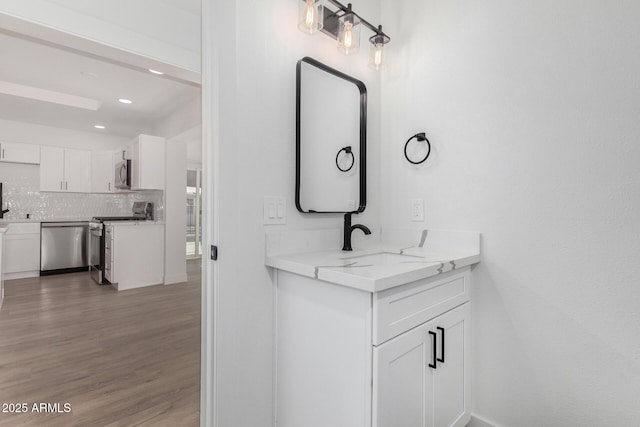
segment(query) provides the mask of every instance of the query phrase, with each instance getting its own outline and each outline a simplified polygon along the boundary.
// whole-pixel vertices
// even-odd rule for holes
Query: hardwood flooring
[[[117,292],[109,287],[96,285],[86,272],[5,282],[5,298],[0,315],[0,426],[199,426],[200,344],[200,260],[190,260],[188,264],[189,282],[166,286],[161,285]],[[59,412],[43,413],[33,412],[33,403],[60,403]],[[6,413],[8,404],[27,403],[27,413]],[[64,413],[64,403],[70,404],[72,412]]]

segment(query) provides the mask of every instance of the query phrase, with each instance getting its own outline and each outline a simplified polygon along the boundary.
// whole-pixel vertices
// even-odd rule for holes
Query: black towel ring
[[[355,159],[351,146],[346,146],[339,150],[336,156],[336,160],[335,160],[337,168],[342,172],[346,172],[350,171],[353,167],[355,163]],[[351,157],[351,162],[348,168],[344,169],[340,166],[339,160],[340,154],[344,151],[346,155],[350,155]]]
[[[416,134],[408,139],[404,147],[404,154],[406,159],[411,163],[416,165],[422,163],[427,160],[430,154],[431,150],[431,145],[424,132]],[[409,158],[407,151],[407,148],[409,144],[414,138],[421,142],[425,141],[427,144],[427,152],[424,158],[418,161],[415,161]]]

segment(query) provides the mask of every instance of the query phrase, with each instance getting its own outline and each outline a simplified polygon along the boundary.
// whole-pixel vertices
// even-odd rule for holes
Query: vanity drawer
[[[378,345],[447,311],[469,300],[470,296],[470,267],[460,269],[393,288],[374,294],[373,299],[373,344]]]

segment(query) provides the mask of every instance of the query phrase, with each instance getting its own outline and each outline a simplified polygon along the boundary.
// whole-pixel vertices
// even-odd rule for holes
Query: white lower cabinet
[[[470,390],[471,341],[470,308],[470,268],[466,267],[376,293],[370,293],[309,278],[278,270],[276,276],[277,289],[276,308],[276,426],[281,427],[324,427],[328,426],[363,427],[464,427],[470,420],[471,397]]]
[[[3,274],[5,279],[13,279],[39,276],[40,266],[40,223],[35,222],[33,223],[10,223],[4,237],[5,241],[4,269]]]
[[[164,283],[164,226],[160,224],[130,223],[129,221],[105,225],[105,277],[117,290],[124,290]]]
[[[469,421],[468,414],[470,395],[469,383],[470,349],[470,303],[466,303],[381,345],[373,349],[374,379],[374,414],[373,425],[378,427],[411,426],[464,426]]]

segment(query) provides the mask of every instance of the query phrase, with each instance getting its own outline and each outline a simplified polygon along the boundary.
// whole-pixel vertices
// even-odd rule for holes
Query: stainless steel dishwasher
[[[79,221],[81,222],[41,222],[41,275],[57,274],[78,271],[87,271],[89,267],[89,259],[88,254],[90,234],[89,233],[89,222]]]

